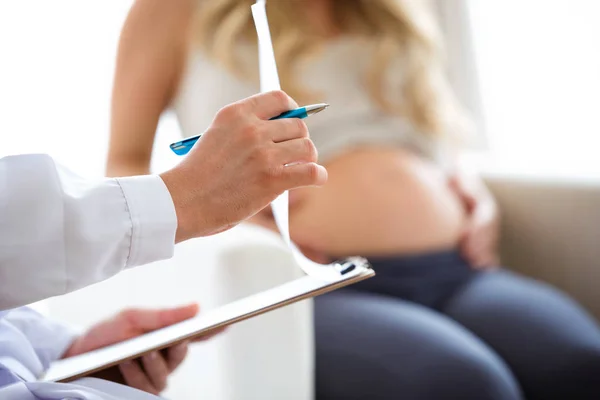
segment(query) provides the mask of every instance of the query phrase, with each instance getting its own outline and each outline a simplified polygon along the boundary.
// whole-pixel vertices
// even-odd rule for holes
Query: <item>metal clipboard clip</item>
[[[332,265],[342,276],[347,274],[357,269],[364,269],[368,270],[373,268],[367,259],[359,256],[352,256],[339,261],[335,261]]]

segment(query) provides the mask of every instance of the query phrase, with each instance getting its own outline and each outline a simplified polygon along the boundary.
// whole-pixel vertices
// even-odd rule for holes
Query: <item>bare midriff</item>
[[[377,148],[350,151],[325,164],[329,173],[328,183],[323,188],[309,188],[296,190],[297,200],[290,213],[290,225],[292,238],[298,244],[334,257],[344,257],[353,255],[374,256],[400,255],[456,248],[465,222],[465,211],[459,199],[449,186],[447,179],[438,166],[408,151],[396,148],[385,149]]]

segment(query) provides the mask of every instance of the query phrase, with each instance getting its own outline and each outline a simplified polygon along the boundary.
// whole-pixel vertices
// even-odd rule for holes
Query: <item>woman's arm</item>
[[[169,104],[176,91],[186,58],[190,25],[195,11],[196,2],[192,0],[137,0],[130,11],[123,28],[119,43],[111,105],[111,131],[106,172],[108,176],[123,176],[148,174],[157,124],[162,113]]]

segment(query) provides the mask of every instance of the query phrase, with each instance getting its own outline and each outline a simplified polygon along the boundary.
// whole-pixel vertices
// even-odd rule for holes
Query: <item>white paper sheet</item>
[[[252,7],[252,12],[258,36],[260,80],[261,92],[266,92],[274,90],[280,90],[280,84],[267,16],[266,11],[266,0],[258,0]],[[325,265],[314,262],[303,255],[303,254],[291,240],[289,232],[289,196],[287,191],[274,200],[271,205],[277,226],[284,240],[291,250],[296,261],[306,274],[330,282],[340,279],[340,271],[333,265]],[[359,267],[349,275],[355,275],[361,271]]]

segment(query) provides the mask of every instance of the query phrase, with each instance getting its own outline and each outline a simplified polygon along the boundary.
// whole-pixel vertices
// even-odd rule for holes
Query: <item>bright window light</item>
[[[491,154],[485,157],[491,170],[514,174],[574,178],[600,178],[600,161],[597,156],[600,145],[600,0],[507,0],[499,1],[469,0],[477,63],[480,74],[486,132]]]

